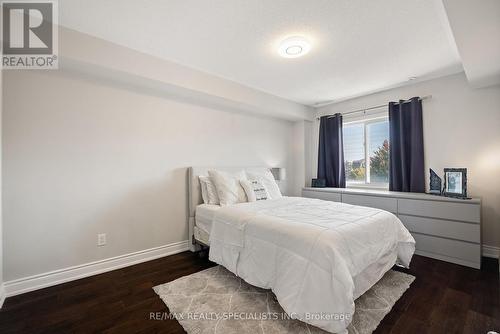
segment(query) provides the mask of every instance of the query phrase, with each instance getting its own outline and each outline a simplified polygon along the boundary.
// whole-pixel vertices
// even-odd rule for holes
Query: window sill
[[[346,184],[346,188],[349,189],[354,189],[379,190],[384,190],[388,191],[389,189],[388,184],[387,186],[379,185],[381,186],[366,184]]]

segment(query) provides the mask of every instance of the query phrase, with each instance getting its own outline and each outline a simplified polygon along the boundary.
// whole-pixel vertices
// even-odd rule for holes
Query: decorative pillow
[[[202,176],[199,176],[199,180],[200,184],[201,193],[203,201],[203,203],[208,204],[209,200],[208,201],[207,187],[206,183],[201,180]]]
[[[208,171],[208,173],[216,187],[220,202],[220,205],[223,206],[245,202],[247,201],[247,197],[239,181],[247,179],[244,170],[236,173],[230,173],[214,170]]]
[[[200,183],[201,187],[202,197],[205,204],[208,204],[219,205],[220,203],[216,188],[211,178],[207,176],[199,176]]]
[[[270,170],[266,170],[265,172],[261,172],[257,173],[253,172],[246,172],[248,179],[258,181],[262,183],[266,189],[270,197],[270,199],[274,199],[281,198],[282,196],[281,192]]]
[[[256,180],[251,181],[249,180],[240,180],[240,183],[244,190],[247,196],[248,200],[248,202],[253,202],[261,200],[265,200],[269,199],[269,195],[267,190],[264,185],[260,182]]]

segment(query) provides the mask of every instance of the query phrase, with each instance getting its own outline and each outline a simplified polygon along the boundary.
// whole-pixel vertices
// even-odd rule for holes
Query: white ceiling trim
[[[199,71],[140,52],[91,36],[60,26],[60,68],[64,70],[86,74],[105,80],[161,96],[234,112],[243,112],[268,117],[284,119],[292,121],[312,119],[313,109],[309,107],[296,103]]]
[[[477,88],[500,84],[500,0],[483,0],[479,1],[461,0],[444,0],[444,4],[446,11],[461,58],[468,81]]]

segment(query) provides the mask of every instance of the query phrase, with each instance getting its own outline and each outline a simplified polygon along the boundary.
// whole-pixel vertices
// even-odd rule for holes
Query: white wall
[[[293,161],[292,152],[293,122],[217,110],[171,100],[110,83],[103,84],[94,79],[60,71],[10,71],[4,74],[4,107],[3,142],[4,182],[4,277],[6,281],[180,241],[187,240],[186,167],[195,165],[256,166],[281,166],[291,170]],[[96,247],[97,233],[107,233],[108,243],[106,247]]]
[[[313,123],[310,121],[297,121],[294,123],[293,134],[293,156],[294,160],[292,165],[293,169],[291,174],[293,185],[291,195],[297,196],[301,196],[302,188],[310,183],[312,172],[311,173],[312,132]]]
[[[482,197],[483,244],[500,247],[500,86],[477,89],[472,88],[468,83],[463,73],[382,92],[323,107],[317,110],[317,116],[359,109],[417,96],[432,95],[432,99],[423,101],[424,119],[424,144],[426,169],[432,168],[441,175],[444,167],[468,167],[468,184],[469,196]],[[317,166],[318,123],[316,120],[313,133],[312,170],[316,176]]]
[[[2,184],[2,125],[1,127],[3,116],[3,93],[2,89],[3,85],[2,86],[3,80],[3,72],[0,68],[0,307],[2,306],[4,299],[4,294],[3,281],[4,283],[3,274],[3,223],[2,200],[2,195],[3,191]]]

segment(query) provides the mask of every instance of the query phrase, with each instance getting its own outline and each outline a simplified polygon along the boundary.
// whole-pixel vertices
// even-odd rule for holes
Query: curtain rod
[[[388,107],[388,103],[380,105],[356,110],[340,113],[344,116],[345,115],[356,113],[363,112],[365,112],[370,110],[379,109],[384,107]],[[420,101],[432,98],[432,95],[429,95],[419,98]],[[407,99],[409,100],[405,100],[401,103],[406,103],[411,101],[411,99]],[[324,116],[328,116],[328,118],[332,117],[336,114],[332,114],[330,115],[322,115]],[[321,118],[319,117],[315,118],[318,120]]]

